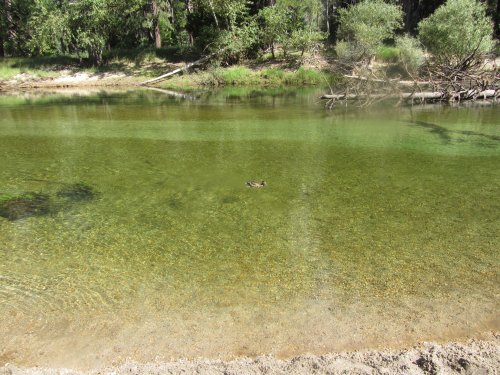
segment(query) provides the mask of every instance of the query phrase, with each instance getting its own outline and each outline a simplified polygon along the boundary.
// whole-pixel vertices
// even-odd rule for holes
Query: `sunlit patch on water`
[[[283,356],[412,343],[419,340],[439,340],[479,334],[488,329],[498,329],[499,257],[500,132],[497,107],[384,109],[368,112],[352,110],[324,111],[313,95],[276,93],[267,97],[254,92],[238,102],[222,94],[191,101],[172,100],[160,93],[136,92],[69,97],[47,95],[27,101],[14,97],[0,97],[0,194],[41,193],[58,209],[16,220],[0,219],[0,362],[53,366],[90,366],[108,364],[130,358],[142,361],[198,356],[225,357],[271,353]],[[247,180],[266,181],[265,188],[247,188]]]

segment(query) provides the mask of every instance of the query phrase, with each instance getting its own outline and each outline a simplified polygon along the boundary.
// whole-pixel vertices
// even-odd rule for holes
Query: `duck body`
[[[259,181],[255,180],[250,180],[246,182],[245,185],[250,188],[262,188],[266,186],[268,184],[263,180]]]

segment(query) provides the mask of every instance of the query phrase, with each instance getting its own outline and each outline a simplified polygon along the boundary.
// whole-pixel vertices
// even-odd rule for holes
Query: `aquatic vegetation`
[[[58,197],[67,199],[71,201],[85,201],[94,199],[98,194],[93,187],[87,184],[82,182],[77,182],[79,183],[69,184],[65,185],[62,189],[57,192]]]
[[[34,216],[40,216],[48,214],[51,210],[50,197],[48,194],[37,192],[28,192],[16,195],[6,195],[0,196],[0,216],[12,221]]]

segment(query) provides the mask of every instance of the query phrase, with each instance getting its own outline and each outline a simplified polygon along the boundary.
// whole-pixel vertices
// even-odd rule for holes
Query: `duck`
[[[247,187],[254,188],[262,188],[266,186],[267,184],[264,180],[260,181],[254,180],[250,180],[245,183],[245,184]]]

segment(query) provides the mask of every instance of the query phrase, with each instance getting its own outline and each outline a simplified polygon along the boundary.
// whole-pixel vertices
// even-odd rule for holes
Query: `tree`
[[[264,45],[270,48],[273,59],[276,57],[275,51],[277,43],[286,43],[290,20],[290,16],[287,8],[282,9],[278,6],[264,7],[259,13],[259,16],[261,20],[260,38]]]
[[[62,54],[67,53],[72,37],[68,22],[68,12],[63,4],[57,5],[54,1],[48,0],[34,0],[32,8],[31,16],[28,21],[28,28],[31,32],[30,39],[26,42],[31,55],[58,54]]]
[[[14,55],[16,53],[17,41],[17,34],[14,23],[12,4],[12,0],[4,0],[3,6],[5,17],[5,22],[7,33],[7,38],[10,43],[11,49]]]
[[[403,15],[401,7],[399,6],[387,3],[382,0],[365,0],[357,4],[348,7],[339,11],[339,37],[342,42],[338,45],[337,52],[338,54],[347,56],[351,59],[368,62],[376,53],[376,48],[381,45],[384,40],[393,37],[396,29],[401,28]]]
[[[258,15],[260,23],[261,40],[264,48],[270,48],[274,59],[277,45],[281,46],[285,57],[290,49],[298,50],[303,54],[306,50],[315,48],[320,40],[324,39],[325,35],[318,30],[322,21],[323,11],[321,2],[317,0],[281,0],[270,6],[262,8]]]
[[[420,22],[418,27],[420,40],[427,48],[431,52],[434,62],[441,65],[445,65],[454,70],[464,71],[481,61],[486,53],[490,52],[493,46],[492,35],[493,29],[491,20],[486,16],[486,6],[476,0],[448,0],[445,4],[439,8],[429,17]]]

